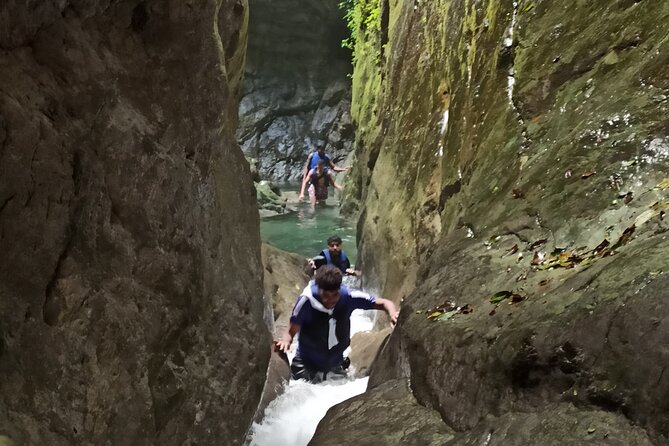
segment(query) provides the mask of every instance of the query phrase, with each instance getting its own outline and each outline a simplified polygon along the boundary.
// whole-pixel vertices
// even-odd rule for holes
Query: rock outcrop
[[[0,315],[0,438],[18,445],[127,444],[240,444],[249,426],[261,394],[269,352],[269,335],[264,325],[258,217],[250,172],[235,138],[239,86],[243,68],[248,8],[246,0],[191,1],[117,1],[101,0],[20,2],[11,0],[0,7]]]
[[[285,181],[301,179],[304,161],[320,139],[327,144],[327,153],[333,156],[334,160],[341,163],[352,148],[354,132],[350,118],[350,81],[347,76],[351,72],[350,51],[341,48],[340,42],[346,38],[346,30],[338,0],[326,0],[315,2],[308,0],[255,0],[252,5],[247,65],[240,108],[240,124],[238,136],[243,152],[258,160],[258,168],[262,178]]]
[[[501,1],[455,2],[448,0],[404,2],[355,0],[359,12],[352,112],[358,133],[355,169],[349,175],[348,204],[359,209],[360,262],[367,278],[375,276],[385,298],[404,299],[400,320],[370,375],[370,395],[334,408],[325,421],[385,407],[377,388],[397,379],[408,381],[418,404],[435,411],[456,436],[446,444],[658,444],[666,444],[669,433],[666,402],[669,395],[669,356],[663,346],[669,342],[666,257],[669,252],[666,213],[669,206],[669,121],[668,34],[669,4],[627,0],[600,2]],[[342,445],[365,434],[348,428],[336,439]],[[400,433],[406,425],[400,421],[387,427]],[[323,423],[315,438],[328,429]]]
[[[268,327],[277,340],[287,329],[289,322],[290,314],[297,297],[306,284],[309,278],[304,270],[306,264],[305,259],[301,256],[283,251],[267,243],[262,243],[262,260],[264,271],[264,285],[266,304],[265,320]],[[261,400],[256,413],[255,421],[260,422],[268,405],[276,398],[283,393],[284,389],[290,378],[290,370],[287,356],[283,353],[273,352],[269,363],[267,376]]]

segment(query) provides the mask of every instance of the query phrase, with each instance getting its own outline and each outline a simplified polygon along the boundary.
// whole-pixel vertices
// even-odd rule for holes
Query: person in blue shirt
[[[335,165],[330,156],[325,153],[325,144],[322,142],[318,142],[316,145],[316,151],[310,153],[306,161],[304,169],[303,177],[303,181],[305,180],[310,171],[314,170],[317,166],[318,160],[323,160],[325,169],[330,169],[334,172],[342,172],[348,170],[348,167],[339,167]]]
[[[334,265],[324,265],[317,270],[315,280],[310,282],[298,298],[291,314],[289,327],[282,337],[274,342],[275,350],[287,353],[295,335],[299,333],[297,352],[291,364],[291,375],[293,379],[303,379],[313,382],[318,382],[334,375],[345,375],[348,361],[344,359],[343,353],[350,344],[350,315],[356,309],[367,309],[384,310],[390,317],[392,327],[397,322],[398,312],[392,301],[374,297],[361,291],[349,289],[341,285],[343,273]]]
[[[351,266],[350,261],[346,255],[342,247],[342,240],[339,236],[333,235],[327,239],[327,248],[323,249],[316,258],[307,259],[312,269],[316,269],[324,264],[331,264],[339,268],[344,275],[359,275],[359,271],[354,270]]]

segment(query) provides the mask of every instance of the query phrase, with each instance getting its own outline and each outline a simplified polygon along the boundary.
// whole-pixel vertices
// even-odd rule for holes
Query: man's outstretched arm
[[[289,351],[294,337],[300,330],[301,326],[291,322],[288,328],[284,333],[281,339],[276,339],[273,341],[274,345],[274,350],[278,352],[280,351],[286,353]]]
[[[393,302],[387,299],[380,298],[376,298],[376,302],[373,308],[377,310],[382,310],[386,312],[390,318],[391,322],[391,327],[394,327],[397,322],[397,320],[399,313],[395,306]]]

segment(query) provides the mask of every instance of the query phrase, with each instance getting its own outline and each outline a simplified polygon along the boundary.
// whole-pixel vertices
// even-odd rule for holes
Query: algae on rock
[[[371,375],[370,389],[389,379],[410,379],[412,392],[420,404],[435,409],[449,426],[462,433],[453,444],[483,436],[488,417],[501,413],[546,412],[542,415],[576,423],[582,417],[618,425],[618,441],[663,444],[669,435],[669,421],[663,399],[669,395],[669,356],[659,347],[669,342],[669,306],[662,297],[667,281],[666,209],[667,191],[658,185],[669,176],[668,103],[669,4],[623,0],[609,2],[565,1],[440,0],[411,2],[360,0],[381,7],[381,25],[372,33],[357,29],[352,114],[357,130],[356,166],[349,174],[348,203],[359,203],[359,254],[366,279],[396,301],[404,299],[400,321]],[[607,253],[585,264],[555,269],[541,269],[533,258],[587,250]],[[559,428],[553,434],[541,428],[541,420],[520,424],[514,415],[494,421],[515,441],[537,428],[547,443],[559,441]],[[437,323],[427,319],[424,312],[447,301],[471,305],[474,312]],[[487,298],[499,291],[522,288],[525,301],[495,306]],[[504,442],[492,435],[489,445]]]

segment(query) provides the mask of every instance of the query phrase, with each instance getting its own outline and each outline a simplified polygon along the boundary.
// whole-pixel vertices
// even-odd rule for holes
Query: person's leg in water
[[[297,380],[302,379],[312,383],[318,383],[322,381],[325,377],[323,372],[318,371],[316,368],[311,366],[302,359],[297,353],[290,365],[292,379]]]
[[[308,189],[309,199],[312,206],[315,206],[317,198],[316,192],[315,188],[313,184],[311,184]]]
[[[348,356],[342,359],[341,363],[337,365],[332,368],[326,373],[325,378],[326,379],[330,378],[331,379],[338,376],[340,377],[344,377],[348,375],[348,369],[350,365],[350,360]]]
[[[327,187],[317,187],[315,191],[315,199],[319,205],[323,205],[326,204],[326,201],[328,197],[328,191]]]

